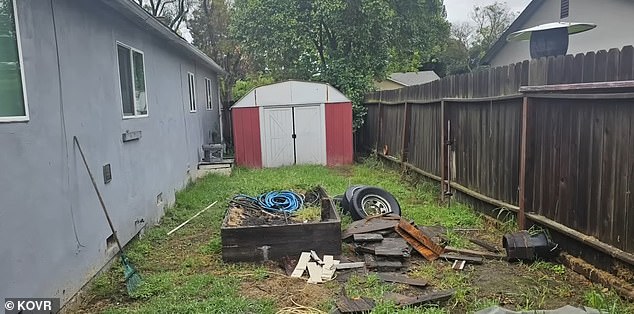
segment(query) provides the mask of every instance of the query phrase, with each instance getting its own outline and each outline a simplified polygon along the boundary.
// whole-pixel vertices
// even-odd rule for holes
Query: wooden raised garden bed
[[[313,250],[320,256],[325,254],[337,256],[341,254],[341,221],[333,202],[322,187],[315,188],[321,200],[321,220],[313,222],[296,222],[290,220],[281,224],[275,223],[255,225],[236,225],[231,220],[231,210],[227,211],[221,227],[222,256],[224,262],[261,262],[269,260],[277,261],[284,257],[297,258],[301,252]]]

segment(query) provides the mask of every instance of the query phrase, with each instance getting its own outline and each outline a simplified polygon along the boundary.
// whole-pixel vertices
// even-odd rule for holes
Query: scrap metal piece
[[[483,258],[481,257],[462,255],[447,254],[443,254],[439,256],[441,257],[439,258],[445,259],[451,261],[461,260],[466,261],[470,263],[477,264],[482,264],[483,262]]]
[[[497,254],[488,252],[480,251],[465,249],[457,248],[449,246],[445,246],[445,251],[450,252],[454,252],[467,255],[475,256],[479,256],[484,258],[493,259],[501,259],[505,257],[501,254]]]
[[[396,232],[400,235],[422,255],[428,260],[432,261],[436,259],[444,252],[444,248],[440,246],[435,243],[421,231],[415,227],[411,224],[404,220],[400,220],[399,224],[395,228]]]
[[[377,216],[369,217],[365,219],[356,221],[350,224],[348,228],[344,231],[342,235],[342,239],[346,239],[350,237],[354,234],[358,234],[376,232],[381,230],[392,229],[397,225],[400,219],[400,216],[389,214],[390,215]]]
[[[447,290],[429,293],[415,297],[406,296],[401,294],[393,293],[389,293],[384,296],[385,299],[390,300],[394,302],[401,307],[416,306],[428,303],[436,303],[448,300],[455,294],[455,290]]]

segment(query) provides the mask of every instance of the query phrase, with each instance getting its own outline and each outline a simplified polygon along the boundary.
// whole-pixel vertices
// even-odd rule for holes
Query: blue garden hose
[[[291,191],[273,191],[259,195],[255,198],[245,195],[238,195],[233,199],[249,199],[265,210],[276,213],[291,214],[302,208],[304,201],[303,196],[300,195]]]

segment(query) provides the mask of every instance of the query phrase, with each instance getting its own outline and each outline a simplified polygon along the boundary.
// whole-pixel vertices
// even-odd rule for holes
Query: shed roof
[[[430,70],[431,71],[407,72],[396,72],[391,74],[387,79],[400,84],[406,86],[418,85],[423,84],[440,79],[440,78],[434,71]]]
[[[127,0],[100,0],[140,26],[140,28],[155,34],[165,39],[170,44],[180,49],[185,53],[201,62],[212,70],[219,74],[226,75],[226,71],[207,55],[188,42],[171,29],[158,20],[157,18],[150,14],[143,8],[133,1]]]
[[[314,104],[343,102],[351,102],[348,98],[335,88],[325,83],[298,81],[292,80],[258,87],[252,90],[233,105],[232,108],[257,107],[284,105]]]

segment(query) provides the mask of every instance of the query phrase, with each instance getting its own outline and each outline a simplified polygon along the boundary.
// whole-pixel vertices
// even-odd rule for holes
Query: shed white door
[[[294,107],[294,118],[296,139],[295,142],[296,164],[326,164],[325,143],[325,127],[324,118],[322,114],[322,105],[317,105],[313,106]]]
[[[263,110],[263,140],[263,156],[265,157],[263,161],[264,167],[275,167],[287,165],[291,165],[295,163],[293,132],[293,108],[271,108]]]
[[[262,108],[262,154],[264,167],[275,167],[296,164],[326,164],[325,125],[324,109],[323,105],[311,105],[280,108]]]

